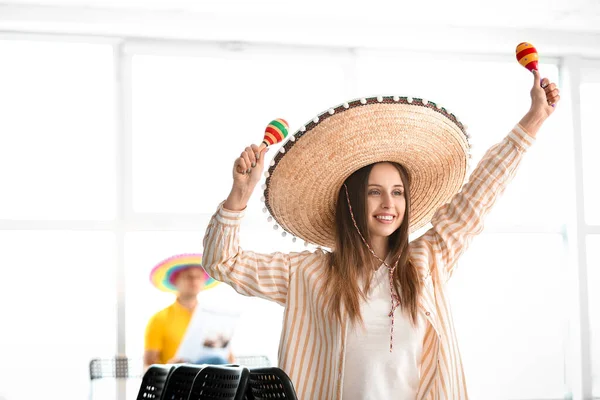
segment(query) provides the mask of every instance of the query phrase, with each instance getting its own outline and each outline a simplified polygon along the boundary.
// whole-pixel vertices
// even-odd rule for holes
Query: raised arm
[[[539,74],[534,71],[534,84],[531,90],[531,108],[521,120],[503,140],[489,149],[481,160],[460,192],[436,212],[432,220],[433,228],[412,244],[415,250],[433,254],[441,255],[441,259],[432,259],[445,281],[451,277],[458,258],[465,251],[473,237],[483,230],[485,218],[514,176],[525,152],[534,141],[538,131],[546,119],[553,113],[560,98],[558,88],[545,79],[540,83]]]
[[[203,266],[212,277],[233,287],[240,294],[260,297],[274,301],[282,305],[286,304],[290,276],[301,263],[306,261],[312,257],[318,257],[317,253],[306,252],[286,254],[282,253],[262,254],[242,250],[239,245],[239,228],[248,201],[263,171],[265,150],[258,154],[258,146],[247,147],[234,164],[233,173],[234,182],[230,194],[211,219],[204,238]]]

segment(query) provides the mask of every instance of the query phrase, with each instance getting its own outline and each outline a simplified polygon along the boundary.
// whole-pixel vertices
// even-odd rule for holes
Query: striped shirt
[[[204,238],[203,264],[208,273],[216,279],[230,285],[240,294],[259,297],[274,301],[284,307],[283,327],[279,347],[279,366],[290,376],[300,400],[339,400],[342,396],[347,331],[349,323],[339,323],[324,311],[326,287],[325,276],[327,256],[323,249],[312,252],[259,254],[239,248],[239,226],[245,212],[230,212],[220,205],[210,222]],[[458,259],[468,246],[474,236],[482,232],[484,218],[513,177],[524,153],[535,140],[518,124],[501,142],[491,147],[482,158],[459,193],[437,210],[432,219],[432,228],[409,244],[410,258],[419,271],[423,287],[419,305],[427,320],[423,343],[417,399],[444,400],[468,399],[465,378],[445,284],[451,276]]]

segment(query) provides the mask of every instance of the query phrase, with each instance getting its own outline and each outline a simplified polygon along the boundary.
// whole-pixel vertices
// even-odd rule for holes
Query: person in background
[[[228,360],[221,357],[212,357],[208,359],[194,360],[186,360],[175,357],[178,349],[190,322],[192,315],[198,304],[198,294],[202,291],[214,287],[218,282],[211,278],[202,267],[202,254],[183,254],[168,258],[154,267],[150,274],[150,281],[158,289],[162,291],[176,294],[176,299],[172,304],[156,313],[150,319],[145,330],[144,353],[143,362],[145,371],[151,364],[158,364],[191,362],[199,364],[222,364],[233,363],[234,359],[233,354],[229,354]]]

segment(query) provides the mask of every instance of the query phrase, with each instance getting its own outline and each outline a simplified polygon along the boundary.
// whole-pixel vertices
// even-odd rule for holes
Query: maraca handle
[[[265,141],[261,141],[263,142],[259,145],[258,151],[259,153],[267,147],[270,145]]]

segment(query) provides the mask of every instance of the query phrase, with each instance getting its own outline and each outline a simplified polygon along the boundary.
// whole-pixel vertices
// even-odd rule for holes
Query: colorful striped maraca
[[[531,72],[534,70],[538,70],[538,61],[539,57],[537,51],[531,43],[523,42],[516,47],[516,57],[519,63],[526,68]]]
[[[265,130],[263,141],[259,147],[259,151],[262,151],[266,147],[283,141],[287,137],[289,128],[289,124],[284,119],[278,118],[278,119],[271,121]]]
[[[271,121],[265,130],[263,140],[259,147],[258,152],[261,152],[265,148],[271,145],[279,143],[283,141],[288,135],[289,125],[286,120],[279,118],[278,119]],[[247,174],[250,173],[251,169],[244,171],[240,171],[238,166],[238,172]]]

